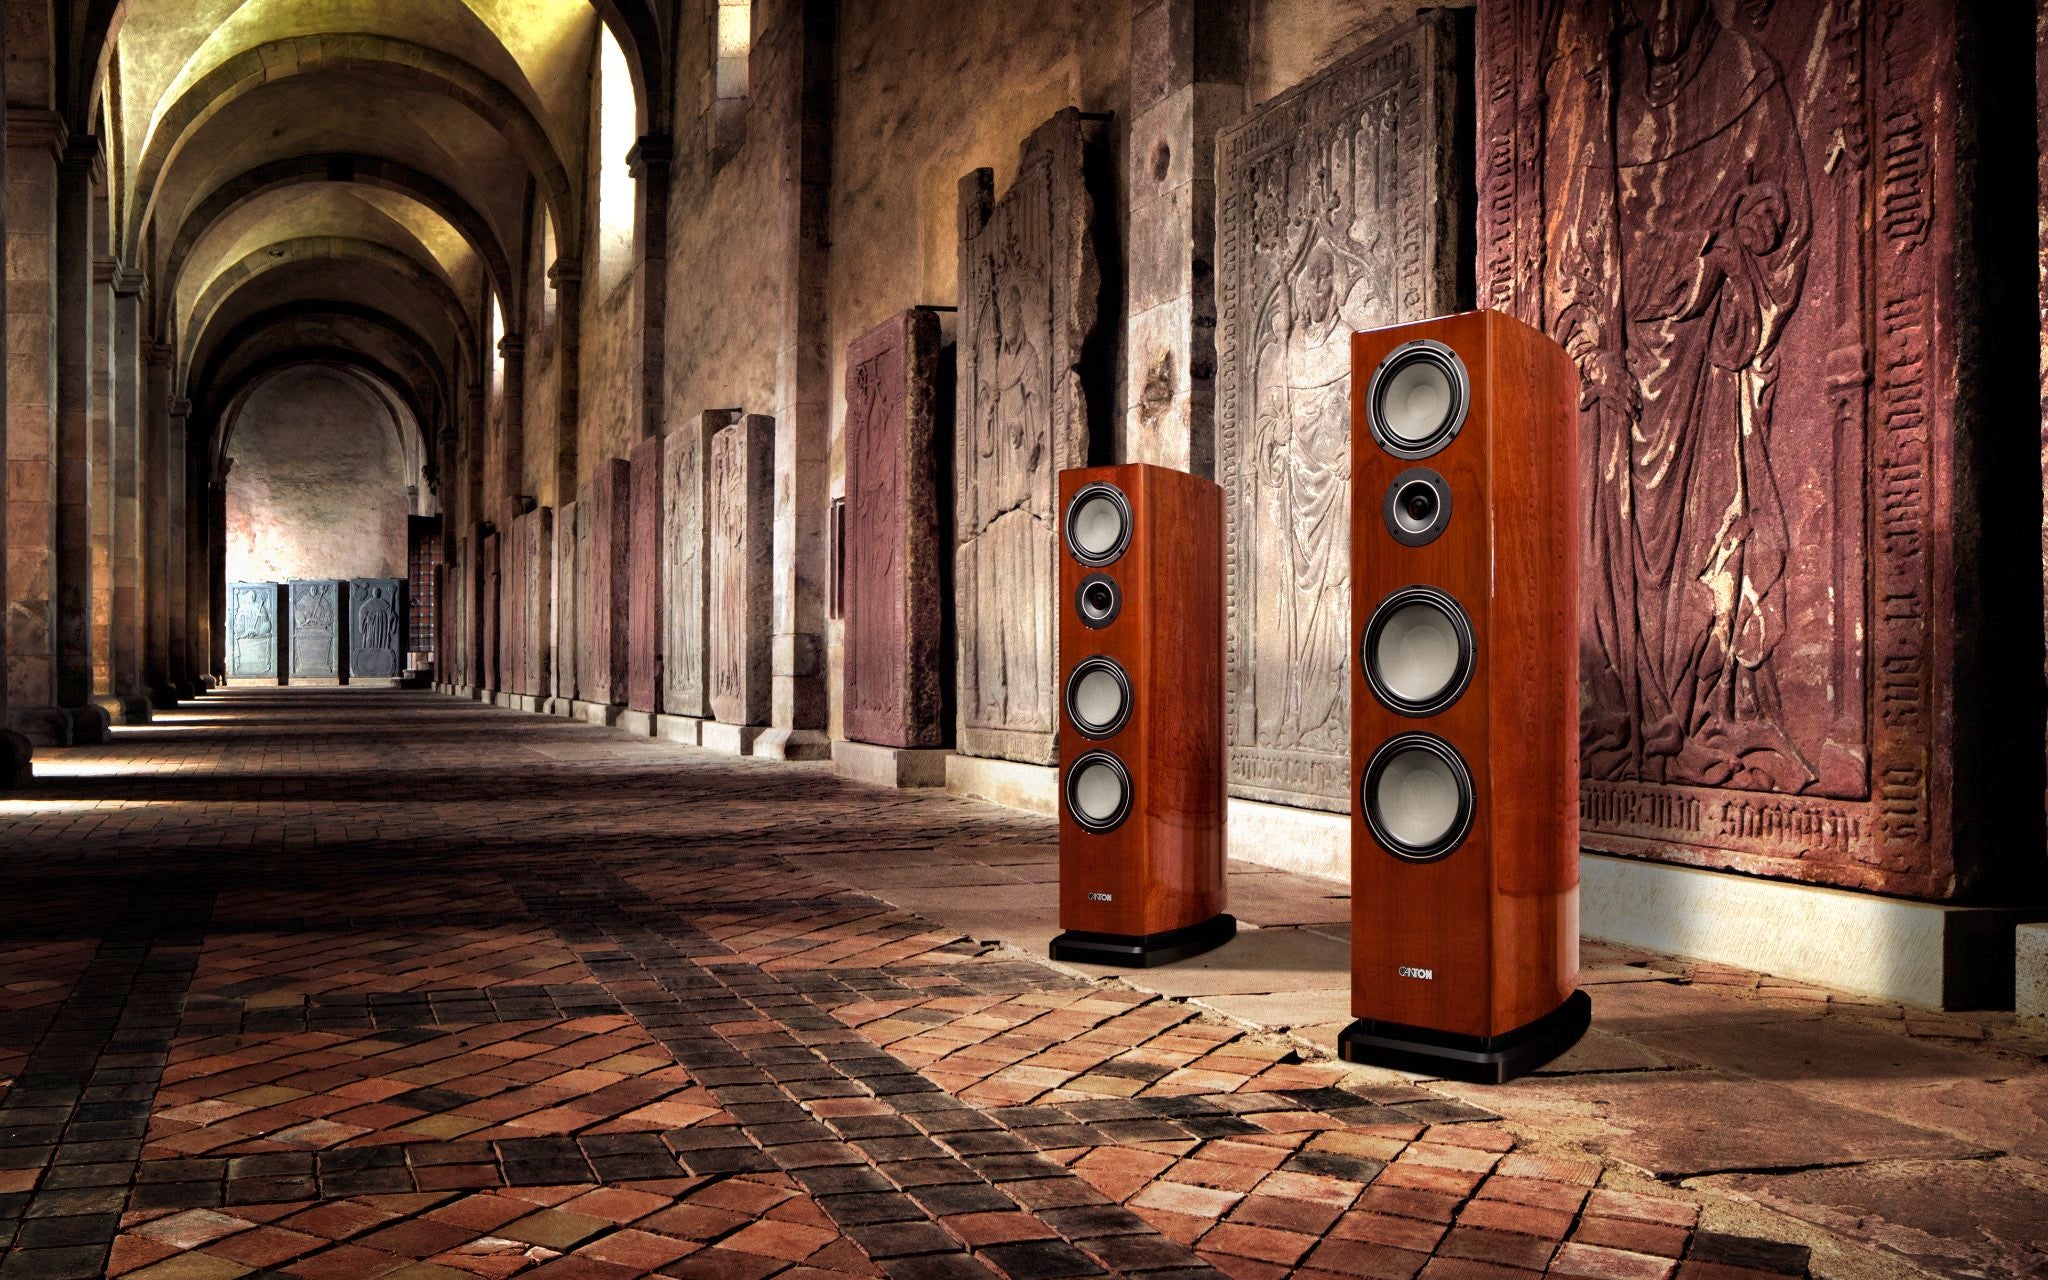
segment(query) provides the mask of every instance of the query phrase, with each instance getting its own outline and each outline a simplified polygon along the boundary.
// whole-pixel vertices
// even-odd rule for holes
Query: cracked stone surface
[[[49,752],[41,781],[0,805],[0,1277],[827,1277],[1076,1276],[1671,1277],[1736,1280],[1778,1275],[2023,1274],[2042,1263],[2041,1045],[1998,1018],[1923,1017],[1737,973],[1588,947],[1596,1032],[1541,1077],[1488,1091],[1349,1066],[1317,1053],[1343,1017],[1343,887],[1250,868],[1233,874],[1246,933],[1200,964],[1122,976],[1041,962],[1057,837],[1051,822],[945,796],[864,790],[817,766],[737,759],[422,693],[261,690],[209,697],[98,747]]]

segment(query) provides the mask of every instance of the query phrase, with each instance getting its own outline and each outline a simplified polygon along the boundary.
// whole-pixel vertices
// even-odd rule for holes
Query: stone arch
[[[186,261],[208,229],[236,208],[264,193],[295,185],[328,182],[358,184],[407,195],[446,220],[476,251],[494,288],[506,301],[508,324],[523,312],[524,276],[512,270],[508,254],[484,216],[455,190],[431,175],[407,165],[369,155],[330,153],[283,159],[255,167],[213,189],[185,220],[164,259],[163,287],[159,292],[160,319],[168,316]]]
[[[455,100],[502,133],[520,153],[546,199],[566,256],[581,252],[581,220],[577,189],[541,122],[517,94],[469,62],[416,42],[366,34],[326,34],[282,39],[249,48],[227,59],[197,80],[156,120],[138,163],[124,233],[124,249],[135,252],[153,215],[162,177],[194,131],[227,105],[263,87],[310,75],[346,76],[358,83],[424,90]]]
[[[291,348],[264,359],[238,374],[222,391],[220,412],[215,416],[212,437],[208,443],[208,463],[213,480],[224,480],[224,463],[232,442],[235,422],[249,396],[266,381],[298,368],[319,367],[343,372],[365,384],[386,405],[393,427],[401,433],[397,442],[403,453],[425,455],[429,451],[431,424],[401,374],[361,352],[339,347],[304,346]],[[409,442],[403,435],[404,418],[411,418],[415,439]]]
[[[669,127],[671,78],[668,67],[668,45],[663,18],[666,8],[658,10],[643,0],[591,0],[600,18],[626,53],[636,95],[638,132],[642,136],[667,133]]]
[[[383,267],[419,289],[449,318],[463,353],[474,366],[482,360],[473,324],[452,285],[436,270],[429,270],[410,256],[376,242],[344,237],[306,237],[274,244],[248,254],[209,283],[195,303],[180,354],[179,368],[188,370],[219,310],[230,296],[244,286],[272,272],[301,262],[352,259]]]

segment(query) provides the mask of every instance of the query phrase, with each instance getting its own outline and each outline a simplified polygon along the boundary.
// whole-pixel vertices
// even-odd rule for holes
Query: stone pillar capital
[[[148,345],[146,353],[148,361],[152,366],[168,366],[171,362],[175,351],[169,343],[155,342]]]
[[[549,283],[558,290],[581,283],[581,268],[579,264],[567,259],[559,259],[547,269],[547,278]]]
[[[187,397],[180,395],[173,395],[166,403],[167,414],[172,418],[181,419],[188,417],[193,407],[192,401]]]
[[[123,266],[116,262],[113,270],[112,283],[115,293],[122,297],[139,297],[144,291],[147,279],[146,273],[140,270]]]
[[[669,135],[651,134],[639,137],[628,153],[626,159],[630,175],[637,181],[651,176],[658,181],[665,178],[674,153],[673,142]]]
[[[69,128],[60,114],[53,111],[23,108],[8,108],[5,113],[6,139],[8,148],[25,150],[46,149],[53,160],[62,160],[69,144]]]
[[[499,354],[509,361],[522,358],[526,348],[526,341],[522,335],[516,334],[508,334],[500,339],[498,346]]]
[[[118,267],[117,263],[113,258],[101,257],[94,259],[93,278],[95,285],[109,287],[113,286]]]
[[[100,138],[95,135],[69,136],[62,149],[61,164],[66,171],[76,174],[82,173],[93,185],[104,187],[107,179],[105,150]]]

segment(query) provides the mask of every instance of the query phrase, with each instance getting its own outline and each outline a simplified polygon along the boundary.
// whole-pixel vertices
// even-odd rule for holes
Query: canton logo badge
[[[1412,966],[1399,966],[1397,970],[1397,975],[1404,978],[1424,980],[1433,980],[1434,976],[1432,969]]]
[[[1090,901],[1105,902],[1113,902],[1113,894],[1102,892],[1091,892],[1087,895]]]

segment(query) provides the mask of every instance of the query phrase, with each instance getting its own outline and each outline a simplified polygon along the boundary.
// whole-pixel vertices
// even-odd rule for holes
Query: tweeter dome
[[[1577,377],[1567,356],[1549,337],[1503,314],[1475,312],[1353,336],[1352,530],[1353,1022],[1339,1037],[1347,1059],[1465,1079],[1500,1081],[1523,1073],[1565,1051],[1586,1029],[1591,1004],[1578,990]]]
[[[1235,921],[1224,912],[1224,832],[1222,492],[1215,484],[1182,471],[1142,464],[1065,471],[1060,476],[1060,918],[1063,931],[1050,945],[1054,959],[1125,966],[1155,966],[1205,951],[1234,936]]]

